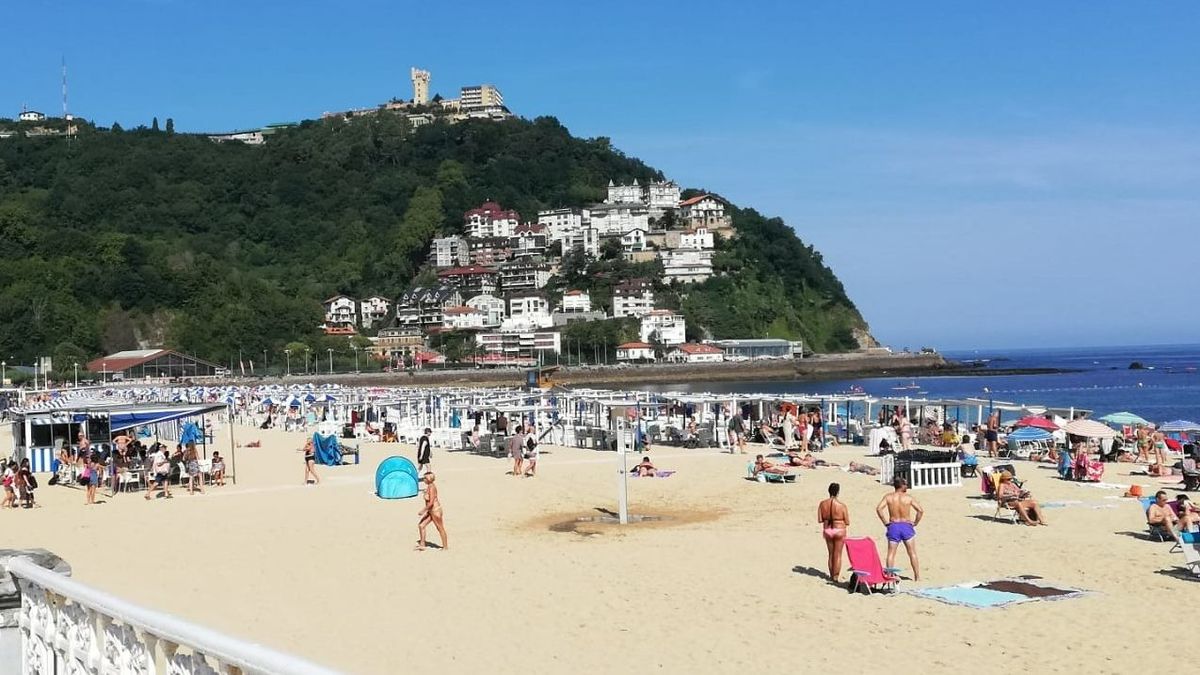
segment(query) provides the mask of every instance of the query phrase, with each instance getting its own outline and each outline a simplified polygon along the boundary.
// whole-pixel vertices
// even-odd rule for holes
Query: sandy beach
[[[1113,499],[1123,491],[1058,481],[1050,469],[1018,462],[1018,471],[1039,501],[1066,503],[1046,511],[1050,527],[1032,528],[995,521],[973,478],[962,487],[914,492],[928,512],[918,536],[924,578],[900,589],[1036,574],[1048,583],[1093,591],[1084,597],[982,610],[949,605],[909,595],[852,595],[824,579],[825,551],[814,515],[830,481],[839,481],[852,517],[851,534],[883,539],[883,528],[872,511],[885,491],[874,479],[829,468],[803,471],[797,485],[762,484],[744,479],[747,457],[696,450],[661,448],[651,454],[658,467],[678,471],[672,478],[629,480],[631,512],[673,518],[621,528],[569,522],[616,506],[616,455],[591,451],[549,447],[533,480],[505,476],[509,462],[436,449],[433,457],[452,550],[415,552],[417,500],[384,501],[372,496],[374,466],[392,453],[414,457],[413,446],[366,444],[357,466],[322,468],[320,486],[302,486],[301,434],[236,428],[238,442],[260,440],[263,447],[237,449],[238,484],[148,503],[136,492],[85,508],[82,490],[44,486],[37,493],[40,509],[2,513],[5,547],[45,547],[67,559],[77,578],[123,597],[353,673],[491,672],[860,672],[894,666],[904,672],[1148,672],[1178,667],[1179,654],[1152,647],[1154,621],[1173,635],[1174,620],[1194,616],[1197,584],[1172,572],[1183,556],[1140,538],[1145,522],[1137,500]],[[863,461],[864,448],[849,447],[823,453],[830,462]],[[1109,465],[1105,481],[1128,485],[1130,465]],[[228,427],[220,429],[216,449],[228,453]],[[902,551],[897,564],[911,574]],[[1154,478],[1136,479],[1153,490]]]

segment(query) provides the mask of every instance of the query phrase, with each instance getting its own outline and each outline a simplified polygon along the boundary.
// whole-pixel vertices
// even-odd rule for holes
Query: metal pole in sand
[[[232,422],[232,406],[230,406],[230,420],[228,425],[230,442],[230,467],[232,471],[231,478],[234,485],[237,485],[236,454],[234,436],[234,426]]]
[[[620,525],[628,524],[628,499],[627,480],[628,476],[627,463],[627,446],[624,425],[620,419],[616,422],[618,465],[618,512]]]

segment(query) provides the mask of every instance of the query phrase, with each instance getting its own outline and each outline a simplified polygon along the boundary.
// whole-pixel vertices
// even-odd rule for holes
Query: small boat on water
[[[920,385],[916,384],[913,380],[910,384],[893,387],[891,388],[896,391],[916,390],[920,390]]]

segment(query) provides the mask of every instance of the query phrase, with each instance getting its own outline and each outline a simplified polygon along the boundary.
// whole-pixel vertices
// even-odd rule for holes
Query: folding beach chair
[[[849,592],[853,593],[861,589],[869,596],[873,591],[894,590],[900,580],[898,568],[883,568],[875,542],[869,537],[853,537],[845,539],[845,548],[849,562],[851,577],[848,587]]]
[[[760,472],[756,475],[754,471],[754,462],[747,463],[747,477],[762,483],[794,483],[798,477],[794,474],[776,474],[764,472]]]
[[[1015,508],[1007,505],[1000,497],[999,487],[1000,485],[1000,473],[993,473],[989,475],[992,482],[992,495],[996,502],[997,508],[993,518],[998,520],[1002,519],[1001,515],[1003,511],[1007,511],[1010,523],[1015,524],[1019,515]]]

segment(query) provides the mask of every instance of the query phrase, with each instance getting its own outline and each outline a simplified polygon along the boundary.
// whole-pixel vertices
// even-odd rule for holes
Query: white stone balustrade
[[[285,675],[333,675],[336,671],[158,612],[140,607],[37,565],[25,558],[12,558],[7,569],[21,592],[19,627],[22,641],[20,675]],[[0,664],[0,672],[16,672],[11,664]]]

